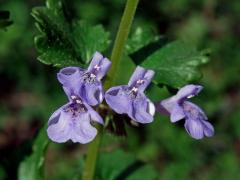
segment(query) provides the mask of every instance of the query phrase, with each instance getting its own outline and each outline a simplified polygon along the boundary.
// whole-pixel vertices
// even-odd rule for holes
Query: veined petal
[[[189,119],[186,119],[185,124],[185,128],[189,135],[194,138],[197,139],[202,139],[204,135],[203,126],[201,122],[201,121]]]
[[[153,116],[155,112],[155,108],[152,108],[155,106],[152,106],[151,102],[145,97],[140,98],[142,99],[138,99],[133,102],[133,116],[134,120],[140,123],[151,123],[153,120]]]
[[[77,118],[72,121],[71,126],[71,135],[70,139],[75,143],[77,142],[83,144],[85,144],[93,140],[95,137],[97,133],[96,127],[95,129],[90,123],[90,115],[87,113],[81,113]]]
[[[128,86],[133,87],[135,87],[138,86],[136,87],[140,90],[139,91],[143,92],[150,83],[152,78],[154,75],[155,74],[154,71],[145,69],[139,66],[138,65],[131,77],[128,83]]]
[[[172,123],[174,123],[184,118],[185,118],[185,114],[182,107],[180,105],[176,104],[173,108],[171,112],[170,119]]]
[[[186,101],[183,103],[183,107],[186,117],[185,127],[187,131],[192,137],[196,139],[200,139],[203,138],[204,135],[208,137],[212,136],[214,133],[214,129],[212,125],[207,121],[207,117],[200,107],[190,102]]]
[[[177,100],[182,102],[183,101],[187,99],[188,98],[190,98],[196,96],[203,88],[203,87],[199,85],[195,85],[191,84],[189,85],[187,85],[181,88],[178,92],[176,96],[176,98]]]
[[[87,71],[96,75],[98,80],[102,79],[105,76],[111,65],[111,63],[108,59],[103,57],[103,55],[98,52],[95,52],[95,53],[89,66]]]
[[[62,143],[68,141],[70,137],[70,132],[69,123],[71,120],[71,115],[70,115],[64,111],[64,107],[68,106],[68,104],[66,104],[53,113],[49,119],[47,131],[48,137],[53,141],[58,143]]]
[[[89,105],[94,106],[101,103],[103,100],[103,90],[101,82],[96,82],[94,83],[86,83],[82,84],[82,86],[80,90],[81,97],[82,97],[84,101],[88,103]]]
[[[204,135],[208,137],[210,137],[214,135],[214,127],[211,125],[212,124],[207,121],[202,121],[204,128]]]
[[[190,119],[197,119],[201,121],[207,120],[207,117],[203,111],[200,107],[193,103],[188,101],[184,101],[183,105],[182,106],[186,116],[187,117]]]
[[[85,106],[88,110],[88,114],[89,112],[90,118],[91,120],[96,122],[100,124],[104,124],[102,117],[97,113],[99,112],[97,112],[92,108],[88,104],[84,103]]]
[[[126,113],[127,114],[132,111],[132,103],[131,99],[127,96],[123,90],[123,89],[128,86],[117,86],[109,89],[105,94],[105,98],[108,105],[115,111],[120,114]]]

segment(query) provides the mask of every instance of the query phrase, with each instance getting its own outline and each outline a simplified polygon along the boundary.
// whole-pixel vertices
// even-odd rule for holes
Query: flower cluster
[[[92,141],[97,134],[97,130],[91,125],[91,121],[94,121],[103,125],[103,121],[101,117],[91,106],[95,106],[99,104],[103,101],[104,95],[101,79],[104,77],[110,67],[111,63],[108,59],[103,57],[100,53],[96,52],[87,70],[82,69],[77,67],[69,67],[61,69],[57,75],[58,79],[62,86],[69,100],[69,102],[61,107],[53,113],[49,120],[47,132],[50,139],[55,142],[62,143],[71,140],[74,142],[78,142],[83,144]]]
[[[68,67],[61,69],[57,75],[58,80],[62,85],[64,91],[68,98],[69,102],[64,105],[54,112],[49,119],[47,131],[49,137],[53,142],[62,143],[71,140],[74,142],[85,144],[93,140],[97,133],[97,129],[92,126],[91,122],[96,122],[100,124],[104,123],[101,117],[92,107],[100,104],[105,97],[106,102],[116,113],[128,115],[132,120],[143,124],[152,122],[154,118],[155,110],[160,113],[170,116],[171,122],[176,122],[182,119],[185,119],[185,127],[190,136],[196,139],[200,139],[204,137],[204,135],[209,137],[214,134],[214,128],[207,120],[205,113],[196,105],[186,100],[196,95],[202,90],[202,86],[194,85],[187,85],[179,90],[176,95],[160,102],[154,103],[143,93],[150,83],[154,75],[154,71],[145,69],[138,66],[132,75],[127,85],[116,86],[111,88],[104,93],[103,87],[101,81],[108,71],[112,63],[108,59],[103,57],[100,53],[96,52],[93,57],[88,69],[82,69],[78,67]]]

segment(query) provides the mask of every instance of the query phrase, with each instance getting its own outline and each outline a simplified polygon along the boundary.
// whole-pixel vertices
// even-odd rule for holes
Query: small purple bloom
[[[86,103],[92,106],[94,106],[100,104],[103,100],[103,89],[102,85],[101,80],[105,75],[110,67],[111,63],[108,59],[103,57],[100,53],[96,52],[94,55],[92,60],[87,70],[82,69],[78,67],[68,67],[61,69],[59,73],[57,74],[58,80],[62,83],[64,90],[69,97],[70,97],[71,93],[73,93],[77,95],[83,99]]]
[[[108,105],[115,111],[120,114],[128,114],[129,117],[134,120],[140,123],[149,123],[153,121],[153,116],[155,112],[155,108],[153,103],[145,96],[144,91],[151,81],[152,78],[155,72],[151,70],[147,70],[143,68],[138,66],[133,74],[130,79],[128,85],[123,85],[110,88],[105,94],[105,98]]]
[[[214,132],[214,128],[213,127],[207,120],[208,119],[204,112],[196,105],[186,100],[197,95],[203,88],[202,86],[198,85],[187,85],[180,89],[176,95],[171,97],[156,104],[156,111],[157,111],[166,115],[170,115],[170,119],[173,123],[178,121],[182,119],[185,119],[185,128],[189,135],[196,139],[201,139],[205,136],[209,137],[213,136]]]
[[[72,94],[69,98],[70,100],[69,102],[61,107],[53,113],[49,119],[47,131],[47,133],[50,139],[55,142],[60,143],[67,142],[65,141],[72,140],[75,144],[76,142],[84,144],[89,142],[93,140],[97,133],[97,130],[91,125],[91,121],[94,121],[103,124],[103,121],[99,114],[95,111],[87,104],[82,101],[77,95]]]

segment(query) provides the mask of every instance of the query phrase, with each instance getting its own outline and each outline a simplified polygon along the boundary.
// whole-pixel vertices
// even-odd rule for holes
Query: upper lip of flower
[[[48,130],[47,128],[48,135],[53,141],[58,142],[65,142],[70,139],[74,142],[86,143],[92,140],[95,136],[97,132],[95,128],[91,126],[90,121],[92,120],[97,122],[103,125],[103,121],[98,113],[94,111],[90,105],[94,106],[100,103],[103,99],[103,90],[101,80],[108,70],[111,64],[111,63],[108,59],[103,57],[100,53],[96,52],[87,70],[82,69],[78,67],[68,67],[61,69],[57,75],[59,82],[61,83],[66,94],[68,96],[69,102],[55,111],[49,119]]]
[[[203,88],[203,87],[199,85],[195,85],[192,84],[188,85],[187,85],[183,87],[179,90],[175,96],[173,96],[180,104],[186,100],[187,99],[189,99],[198,95],[199,93]]]
[[[107,58],[103,57],[100,53],[96,52],[93,57],[91,62],[88,68],[87,69],[83,69],[76,67],[68,67],[61,69],[57,75],[58,79],[63,86],[64,90],[67,94],[72,91],[87,103],[92,106],[95,106],[99,104],[103,101],[104,95],[103,89],[102,85],[101,80],[105,75],[110,67],[111,63]]]

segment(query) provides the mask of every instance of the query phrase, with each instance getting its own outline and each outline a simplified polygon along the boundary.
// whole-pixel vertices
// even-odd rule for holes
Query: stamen
[[[132,88],[128,90],[127,89],[127,94],[132,98],[136,98],[136,97],[138,93],[138,88],[134,87]]]
[[[90,78],[96,78],[96,75],[91,73],[90,76]]]
[[[82,104],[82,101],[80,100],[76,100],[77,105],[78,104]]]
[[[81,113],[83,113],[87,111],[87,109],[81,100],[81,98],[80,100],[77,96],[73,96],[77,98],[75,99],[74,99],[72,103],[64,109],[65,111],[66,112],[71,113],[72,116],[75,117],[79,115]]]
[[[131,90],[131,92],[137,93],[138,89],[139,88],[133,87]]]
[[[100,66],[96,65],[95,64],[94,69],[96,69],[98,71],[100,68]]]
[[[74,100],[78,98],[74,95],[71,95],[71,99]]]
[[[144,80],[140,79],[139,80],[138,79],[136,83],[140,85],[144,83]]]

